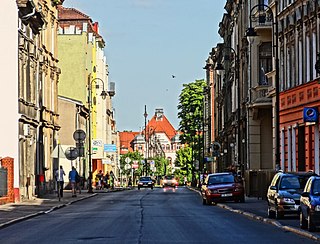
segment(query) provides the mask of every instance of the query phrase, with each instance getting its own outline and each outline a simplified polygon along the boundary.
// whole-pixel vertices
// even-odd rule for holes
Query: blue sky
[[[198,79],[205,79],[204,65],[210,51],[221,39],[218,33],[218,28],[224,12],[225,0],[65,0],[63,6],[75,8],[91,17],[94,22],[99,22],[100,32],[106,43],[105,53],[108,61],[109,69],[109,81],[116,82],[116,94],[112,101],[116,112],[117,130],[121,131],[126,130],[139,131],[144,125],[144,106],[147,106],[148,120],[153,116],[156,108],[163,108],[165,115],[177,130],[179,125],[177,106],[182,85]],[[172,75],[177,76],[172,79]]]

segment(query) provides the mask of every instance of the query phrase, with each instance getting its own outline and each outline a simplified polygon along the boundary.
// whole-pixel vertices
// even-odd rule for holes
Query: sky
[[[151,119],[157,108],[162,108],[166,116],[177,131],[179,127],[178,108],[179,98],[183,85],[199,79],[205,79],[205,62],[212,48],[222,41],[218,33],[219,25],[225,12],[225,0],[65,0],[63,6],[74,8],[89,16],[93,22],[98,22],[100,34],[106,43],[105,52],[109,68],[109,82],[116,82],[116,94],[113,98],[113,104],[118,131],[141,131],[145,124],[144,112],[146,104],[148,116],[147,120]]]

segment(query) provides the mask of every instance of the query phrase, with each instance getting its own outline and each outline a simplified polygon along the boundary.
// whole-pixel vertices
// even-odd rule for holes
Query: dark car
[[[140,190],[140,188],[144,188],[145,187],[153,189],[154,183],[152,179],[150,178],[152,177],[146,176],[144,177],[140,177],[139,181],[138,182],[138,190]]]
[[[279,219],[288,214],[298,214],[300,205],[300,197],[303,190],[307,181],[315,173],[309,172],[278,172],[273,178],[267,192],[268,210],[268,218],[274,218]]]
[[[228,172],[224,173],[218,173],[210,174],[206,177],[204,182],[201,187],[202,201],[204,205],[209,204],[213,202],[228,201],[245,202],[244,188],[241,179],[237,176],[231,173]]]
[[[162,181],[162,186],[164,187],[168,186],[172,187],[176,187],[178,186],[178,182],[175,178],[174,176],[170,175],[166,176],[165,175]]]
[[[300,200],[300,227],[303,229],[307,229],[310,231],[315,231],[316,227],[320,227],[320,177],[318,176],[313,176],[311,177],[310,177],[305,186],[304,191],[301,195]]]

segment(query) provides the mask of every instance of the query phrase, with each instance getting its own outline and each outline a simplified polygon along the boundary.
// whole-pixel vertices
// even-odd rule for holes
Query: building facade
[[[310,117],[303,112],[310,111],[318,115],[319,103],[317,98],[319,74],[316,69],[320,64],[318,53],[319,49],[319,0],[302,1],[276,1],[272,0],[232,1],[227,0],[225,7],[226,12],[219,25],[219,34],[224,42],[212,48],[206,63],[207,84],[208,94],[205,99],[207,105],[204,119],[210,126],[205,127],[207,135],[211,135],[211,139],[206,137],[206,149],[209,153],[214,143],[218,143],[221,147],[214,158],[215,168],[221,171],[233,164],[241,171],[254,170],[265,170],[304,171],[313,170],[319,174],[319,153],[318,118],[310,123]],[[224,72],[220,72],[222,66]]]
[[[13,182],[15,194],[15,199],[19,200],[19,188],[20,184],[19,175],[19,145],[18,141],[19,135],[19,129],[18,122],[19,118],[18,103],[18,45],[17,22],[18,18],[17,3],[11,0],[2,0],[2,6],[0,10],[0,14],[5,21],[0,21],[0,32],[7,38],[0,38],[0,46],[1,52],[4,58],[0,59],[1,84],[5,85],[6,89],[1,89],[0,102],[0,109],[4,116],[0,124],[0,157],[2,158],[9,157],[13,159],[14,163],[14,176],[12,180]],[[0,164],[0,170],[2,167]]]
[[[167,159],[169,163],[169,166],[173,172],[175,168],[176,152],[178,150],[182,147],[179,137],[180,136],[178,131],[174,129],[174,128],[164,114],[163,109],[156,109],[154,114],[150,120],[146,123],[146,127],[140,132],[131,132],[125,131],[119,133],[120,139],[120,154],[123,155],[129,152],[137,151],[146,159],[151,159],[158,156],[161,156]]]
[[[106,45],[104,40],[99,33],[99,27],[98,22],[93,22],[91,18],[85,14],[73,8],[65,8],[61,6],[59,9],[59,32],[58,36],[59,52],[59,58],[61,66],[61,79],[59,89],[59,95],[71,99],[78,100],[81,104],[81,110],[75,111],[74,116],[80,116],[85,119],[85,125],[78,123],[74,123],[74,120],[69,121],[65,120],[63,126],[68,126],[72,125],[72,129],[59,136],[64,149],[71,146],[75,147],[76,141],[72,145],[68,144],[68,138],[71,138],[74,131],[82,128],[83,125],[86,133],[85,148],[85,155],[80,159],[78,158],[79,163],[73,162],[82,175],[87,178],[91,165],[94,176],[99,170],[107,171],[116,170],[117,152],[110,152],[105,150],[105,145],[109,145],[116,141],[114,134],[116,131],[116,126],[112,103],[112,98],[115,94],[115,86],[113,82],[109,82],[109,74],[107,61],[104,53]],[[70,115],[68,110],[61,110],[61,117]],[[62,161],[67,165],[69,163],[67,159]]]
[[[57,51],[57,41],[58,15],[57,6],[64,1],[48,1],[36,0],[32,1],[18,0],[17,5],[19,11],[18,32],[18,85],[19,135],[19,181],[20,195],[22,199],[29,198],[36,195],[40,195],[49,190],[54,188],[54,183],[53,162],[51,155],[55,137],[60,128],[59,121],[57,94],[60,70],[58,66]]]

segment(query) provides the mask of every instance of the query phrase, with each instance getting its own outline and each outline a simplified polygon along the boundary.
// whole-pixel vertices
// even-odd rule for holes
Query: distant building
[[[182,147],[179,137],[179,132],[176,130],[174,128],[164,114],[163,109],[156,109],[155,113],[151,119],[147,124],[145,129],[140,132],[132,132],[126,131],[120,132],[120,154],[123,155],[129,152],[137,151],[141,153],[145,158],[152,158],[158,156],[163,156],[168,159],[172,168],[174,168],[174,164],[176,157],[176,151]]]

